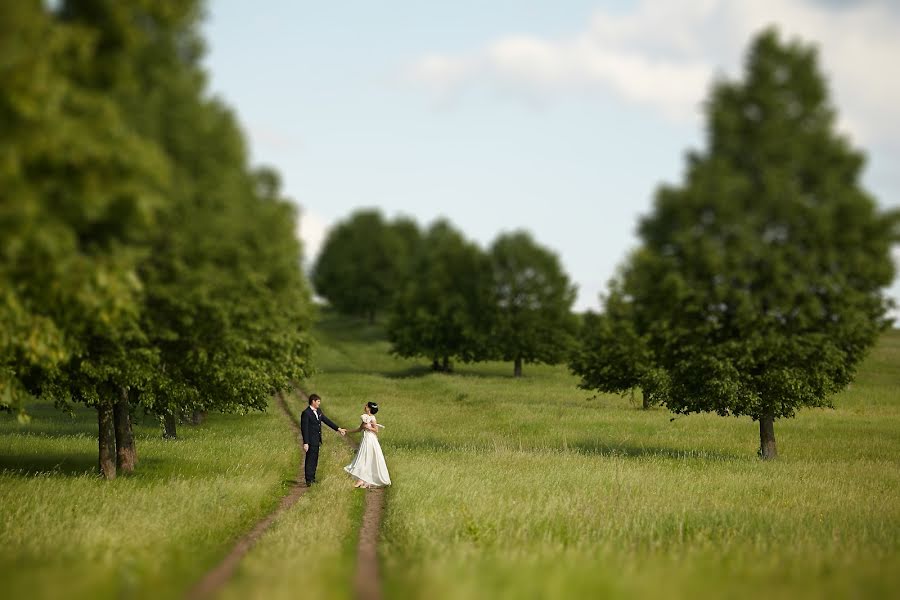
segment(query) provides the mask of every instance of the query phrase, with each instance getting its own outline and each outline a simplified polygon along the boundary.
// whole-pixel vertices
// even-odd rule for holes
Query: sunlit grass
[[[227,584],[219,596],[222,600],[252,598],[272,600],[302,597],[320,599],[340,600],[352,598],[351,584],[355,567],[357,535],[363,507],[363,493],[360,489],[352,493],[342,467],[350,462],[352,451],[331,429],[323,426],[323,439],[317,476],[320,483],[307,491],[292,508],[281,514],[268,532],[258,542],[241,563],[234,579]],[[289,397],[291,412],[296,416],[305,405],[296,397]]]
[[[0,565],[5,593],[12,598],[153,598],[177,596],[228,551],[233,540],[274,507],[290,479],[298,456],[287,421],[273,404],[268,413],[239,416],[210,415],[208,422],[198,427],[180,426],[178,441],[163,441],[158,426],[150,421],[136,427],[139,462],[136,474],[107,483],[94,475],[97,451],[95,413],[88,410],[78,411],[75,420],[46,406],[33,407],[33,423],[23,428],[12,417],[0,420],[0,453],[3,469],[0,479]]]
[[[327,338],[334,324],[323,327],[323,371],[313,382],[335,413],[353,415],[365,400],[379,401],[382,439],[394,485],[390,487],[381,548],[388,598],[507,598],[752,596],[764,591],[773,597],[886,596],[900,585],[900,335],[889,334],[861,370],[859,380],[835,401],[835,409],[802,410],[797,418],[776,422],[780,459],[768,464],[757,459],[758,427],[752,420],[704,415],[677,417],[662,409],[640,410],[638,401],[581,391],[565,368],[526,365],[526,378],[515,380],[508,364],[458,365],[454,375],[430,374],[424,361],[403,362],[386,356],[380,342],[361,343],[343,335]]]
[[[885,335],[850,389],[834,399],[835,409],[802,410],[795,419],[775,422],[780,459],[768,463],[757,460],[758,428],[753,420],[702,415],[676,417],[660,407],[642,411],[638,400],[582,391],[564,367],[525,365],[525,378],[513,379],[511,363],[459,364],[453,375],[431,374],[427,362],[390,357],[380,326],[324,315],[314,355],[319,372],[302,386],[323,396],[323,410],[340,425],[355,428],[364,402],[380,403],[381,441],[392,477],[379,546],[386,598],[751,597],[887,597],[900,588],[900,333]],[[286,419],[273,403],[268,413],[242,417],[214,415],[202,427],[180,427],[178,442],[164,442],[155,422],[137,427],[140,467],[134,476],[106,483],[95,477],[96,445],[94,413],[82,410],[74,420],[46,406],[35,407],[33,424],[23,428],[11,416],[0,419],[0,571],[8,598],[178,597],[229,550],[233,542],[273,508],[297,474],[301,451]],[[365,491],[353,490],[343,469],[353,452],[327,427],[318,474],[321,482],[284,513],[250,551],[220,595],[224,598],[351,598],[356,542]],[[297,396],[287,398],[294,416],[305,406]]]

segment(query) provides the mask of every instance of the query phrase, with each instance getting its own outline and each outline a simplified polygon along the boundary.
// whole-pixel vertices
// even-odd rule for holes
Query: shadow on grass
[[[516,377],[512,374],[512,369],[505,370],[469,370],[464,367],[458,367],[449,373],[433,371],[430,365],[421,364],[412,366],[404,369],[375,371],[378,374],[391,379],[424,377],[432,374],[441,375],[449,378],[472,379],[506,379],[512,381],[525,381],[529,379],[528,376]],[[373,372],[361,369],[356,372]]]
[[[429,365],[418,364],[406,367],[386,369],[368,367],[364,365],[349,367],[322,369],[321,373],[332,375],[374,375],[383,377],[387,379],[412,379],[423,378],[433,374],[446,377],[450,379],[454,378],[463,379],[490,379],[527,380],[527,377],[515,378],[511,373],[499,372],[485,372],[458,370],[448,373],[433,371]]]
[[[28,455],[8,456],[0,455],[0,471],[9,474],[28,476],[32,476],[44,474],[58,474],[70,476],[90,475],[97,471],[97,455],[82,453],[68,453],[63,454]]]
[[[714,461],[728,461],[745,460],[745,456],[723,452],[718,450],[673,448],[654,446],[639,446],[627,444],[606,444],[595,441],[576,441],[567,444],[568,449],[583,454],[608,457],[645,458],[662,458],[672,460],[696,459]]]
[[[436,438],[420,438],[395,444],[395,448],[405,451],[443,453],[458,453],[462,456],[473,453],[495,453],[499,448],[548,455],[570,452],[579,454],[610,458],[618,457],[639,459],[648,458],[659,458],[669,460],[732,461],[745,461],[748,456],[707,449],[686,449],[652,446],[641,446],[614,443],[606,444],[594,441],[557,442],[547,445],[545,439],[538,443],[511,443],[498,445],[489,441],[477,441],[463,446]]]

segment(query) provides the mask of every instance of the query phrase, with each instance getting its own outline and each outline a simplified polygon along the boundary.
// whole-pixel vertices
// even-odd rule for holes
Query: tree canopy
[[[0,153],[0,240],[0,407],[21,410],[29,395],[40,395],[64,406],[77,401],[98,409],[99,469],[107,477],[133,469],[136,458],[130,420],[136,403],[151,413],[169,417],[195,408],[234,411],[264,408],[271,394],[308,371],[309,293],[300,270],[301,248],[295,236],[297,212],[280,194],[277,174],[249,167],[242,133],[230,110],[205,92],[199,29],[200,2],[173,1],[120,3],[103,0],[65,0],[52,12],[37,0],[4,4],[0,23],[2,48],[0,114],[5,126]]]
[[[659,189],[652,212],[639,222],[640,249],[627,261],[617,290],[606,300],[609,317],[629,320],[622,328],[650,353],[654,396],[676,413],[707,411],[723,415],[749,415],[760,422],[762,457],[775,457],[774,419],[793,416],[799,407],[829,406],[831,396],[851,382],[858,364],[885,326],[888,303],[882,291],[894,278],[889,246],[896,241],[897,214],[879,213],[873,199],[859,182],[865,157],[835,130],[835,111],[829,102],[825,80],[818,69],[816,49],[797,41],[783,42],[773,28],[760,33],[750,45],[742,81],[717,81],[707,104],[707,150],[689,154],[684,184]],[[604,359],[603,348],[587,346],[573,366],[587,387],[609,391],[642,380],[635,372],[623,377],[594,366]]]
[[[441,220],[433,224],[425,233],[420,250],[414,258],[412,266],[415,277],[410,277],[398,292],[391,312],[387,329],[393,352],[404,357],[422,356],[431,360],[433,370],[451,371],[453,358],[468,361],[487,358],[490,320],[491,267],[487,256],[476,244],[468,241],[449,222]]]
[[[404,284],[413,255],[420,242],[421,235],[415,223],[407,218],[388,223],[378,210],[360,210],[335,226],[328,234],[313,269],[312,280],[316,293],[342,313],[365,317],[373,321],[377,315],[390,307],[396,291]]]
[[[522,362],[554,364],[564,361],[571,349],[577,321],[571,310],[577,290],[570,282],[554,253],[536,243],[528,232],[520,232],[499,235],[488,251],[493,273],[491,342],[496,358],[514,362],[514,376],[522,376]]]

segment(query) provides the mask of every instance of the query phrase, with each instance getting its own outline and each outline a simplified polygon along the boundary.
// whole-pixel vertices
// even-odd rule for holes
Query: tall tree
[[[0,298],[0,394],[5,406],[16,407],[25,393],[39,393],[62,405],[79,401],[98,409],[100,471],[107,477],[133,469],[136,457],[130,419],[136,401],[153,413],[169,417],[191,408],[239,411],[265,408],[272,393],[307,374],[310,297],[300,269],[301,248],[295,236],[296,212],[280,192],[277,176],[272,171],[249,169],[242,133],[229,109],[205,97],[198,21],[200,2],[158,1],[65,0],[53,15],[39,1],[4,5],[2,76],[6,84],[0,92],[0,115],[8,126],[0,148],[2,258],[0,277],[5,292]]]
[[[5,349],[3,372],[11,390],[47,395],[61,404],[76,400],[98,409],[100,471],[109,478],[115,475],[114,433],[109,426],[119,389],[145,382],[156,356],[139,327],[141,283],[135,273],[158,211],[165,206],[170,174],[167,161],[157,147],[130,130],[118,105],[107,96],[82,83],[81,75],[89,71],[98,50],[91,30],[57,22],[38,1],[4,5],[2,42],[4,55],[0,107],[5,125],[2,149],[3,229],[2,275],[5,290],[3,317],[13,317],[12,330],[24,335]]]
[[[514,362],[514,377],[522,376],[522,362],[554,364],[564,361],[571,348],[577,323],[572,311],[576,290],[563,270],[558,258],[554,253],[536,243],[527,232],[516,232],[499,236],[489,249],[493,275],[493,297],[494,303],[491,345],[498,358]]]
[[[417,244],[418,230],[413,222],[406,220],[393,224],[386,221],[379,210],[360,210],[333,228],[328,235],[313,269],[312,279],[316,292],[342,313],[366,317],[372,323],[377,314],[388,308],[406,275],[411,250]]]
[[[754,39],[747,57],[743,81],[718,81],[707,106],[708,150],[690,155],[684,185],[659,189],[653,212],[639,223],[642,246],[624,270],[623,300],[630,302],[637,334],[645,336],[660,376],[657,387],[658,398],[676,413],[708,411],[723,415],[748,415],[759,422],[761,458],[777,457],[774,420],[793,416],[800,407],[829,406],[831,396],[852,381],[855,369],[886,324],[887,301],[882,290],[894,278],[889,245],[897,240],[897,214],[881,214],[859,180],[865,158],[834,130],[835,117],[813,48],[796,41],[784,43],[772,28]]]
[[[413,263],[414,277],[409,279],[399,293],[393,306],[388,326],[388,335],[394,353],[406,357],[422,356],[431,360],[433,371],[452,371],[452,358],[467,361],[474,360],[484,355],[488,346],[491,304],[491,267],[486,254],[476,245],[468,241],[446,221],[438,221],[428,229],[422,241],[422,246]]]

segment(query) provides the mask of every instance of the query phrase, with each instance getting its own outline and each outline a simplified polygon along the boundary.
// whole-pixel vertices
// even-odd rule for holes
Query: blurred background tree
[[[390,315],[387,331],[394,354],[406,357],[422,356],[432,361],[432,370],[448,372],[452,370],[452,358],[467,361],[485,358],[490,347],[489,338],[492,313],[491,290],[492,275],[488,257],[477,245],[469,241],[447,221],[440,220],[430,226],[423,237],[421,248],[412,261],[413,275],[398,292]]]
[[[578,338],[569,361],[570,370],[581,377],[578,387],[610,393],[623,394],[640,389],[642,394],[642,408],[647,409],[654,403],[653,392],[659,374],[654,369],[654,357],[648,346],[647,337],[638,333],[638,326],[635,321],[634,306],[624,294],[619,281],[613,279],[608,293],[602,300],[604,310],[601,314],[589,311],[585,314],[578,330]]]
[[[391,306],[397,289],[403,286],[409,274],[410,263],[422,237],[415,222],[405,218],[389,223],[378,210],[359,210],[331,229],[325,240],[312,271],[312,280],[316,293],[343,314],[364,317],[371,323]]]
[[[488,250],[493,276],[493,317],[490,340],[496,358],[514,363],[514,377],[522,376],[522,362],[556,364],[564,361],[572,347],[577,321],[571,310],[577,292],[561,266],[559,259],[552,251],[537,244],[528,232],[519,232],[500,235]]]
[[[636,346],[652,352],[653,396],[678,414],[706,411],[724,415],[748,415],[759,422],[761,458],[777,457],[774,420],[793,416],[799,407],[830,406],[830,397],[851,383],[857,366],[888,323],[885,317],[889,305],[882,291],[894,278],[889,246],[897,240],[897,213],[878,213],[874,200],[859,184],[865,157],[835,131],[835,116],[814,48],[795,41],[783,42],[772,28],[753,39],[747,56],[743,81],[718,81],[707,105],[707,152],[689,154],[684,185],[660,188],[653,211],[639,223],[640,248],[625,265],[620,289],[607,297],[607,312],[630,321]],[[619,373],[590,366],[604,361],[607,348],[587,344],[572,368],[592,388],[609,391],[641,380],[638,371],[618,382]]]
[[[21,410],[29,394],[41,395],[64,407],[77,401],[98,410],[100,472],[110,479],[137,462],[130,418],[137,403],[174,427],[174,416],[197,410],[239,411],[265,408],[272,393],[307,374],[311,301],[300,269],[301,249],[295,235],[297,212],[281,194],[276,173],[249,168],[243,135],[229,108],[206,97],[199,26],[201,2],[115,2],[104,0],[65,0],[52,12],[37,0],[3,5],[0,110],[4,125],[0,154],[2,259],[0,275],[4,290],[0,307],[0,401],[5,408]]]

